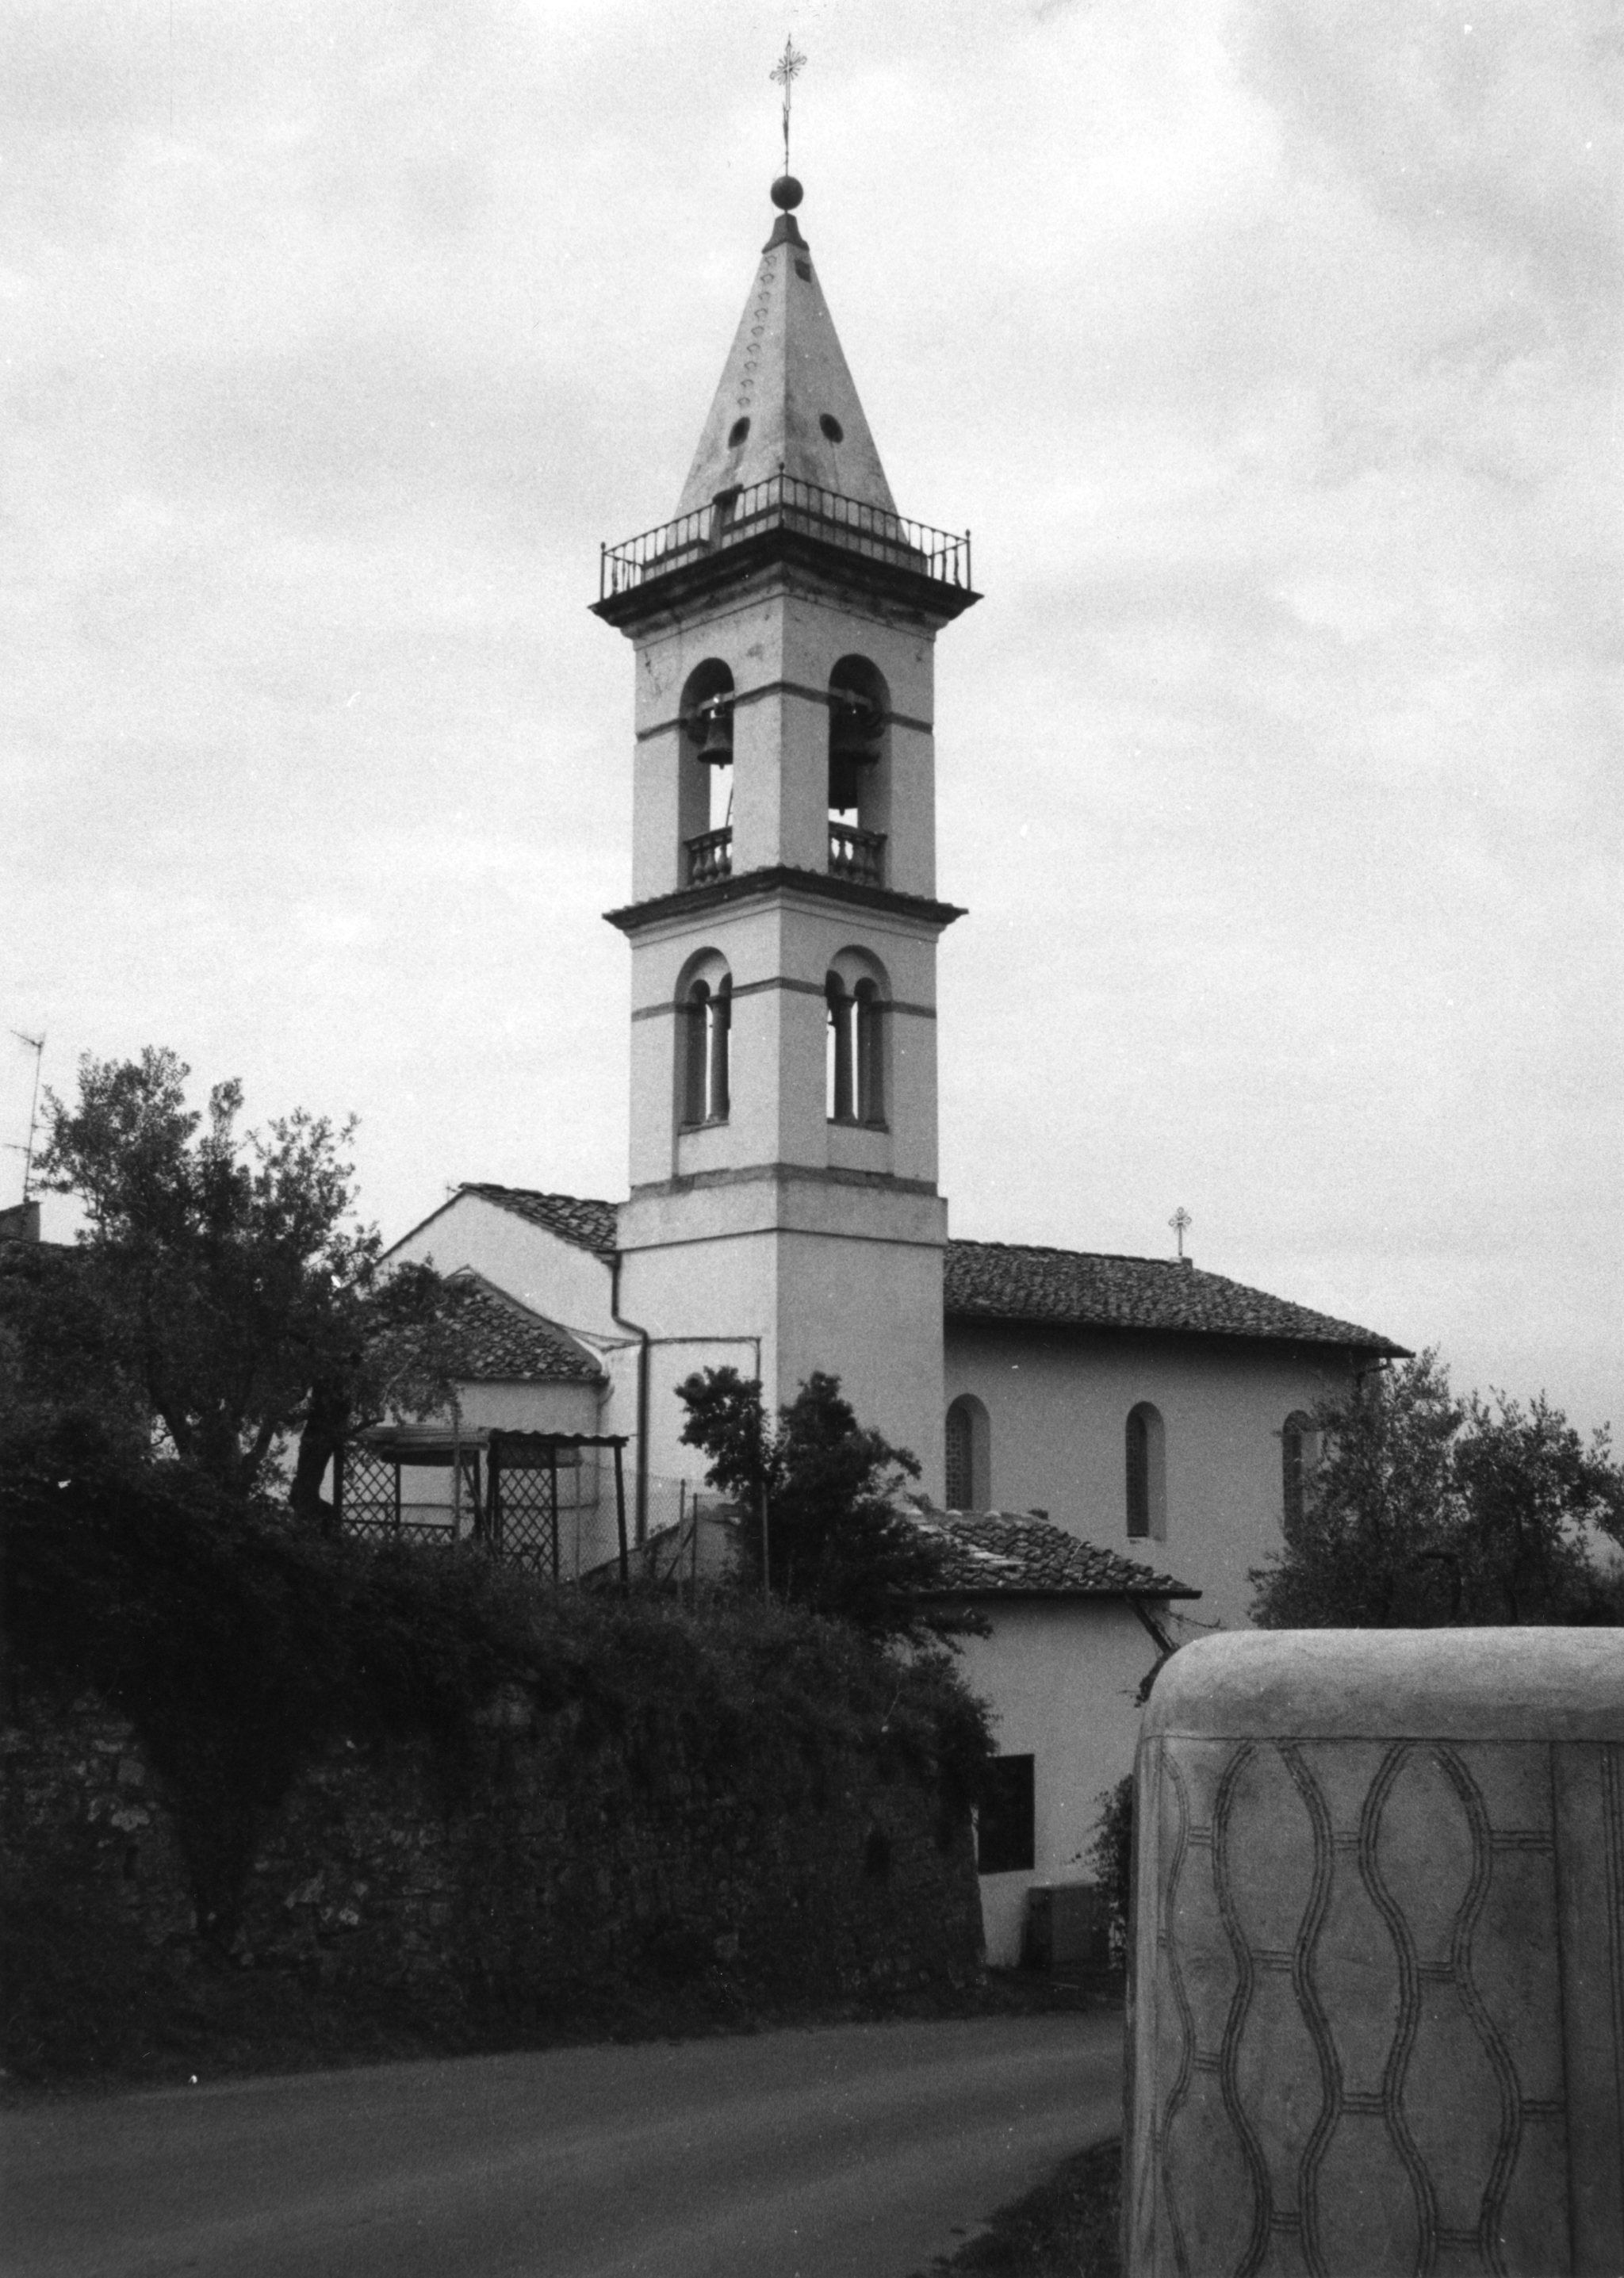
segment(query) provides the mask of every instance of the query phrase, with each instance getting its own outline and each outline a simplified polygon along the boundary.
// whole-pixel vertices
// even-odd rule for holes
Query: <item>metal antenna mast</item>
[[[19,1148],[13,1143],[11,1150],[25,1152],[25,1168],[22,1199],[25,1204],[29,1200],[32,1169],[32,1158],[37,1118],[37,1105],[43,1051],[46,1040],[44,1032],[37,1036],[12,1029],[11,1034],[34,1052],[35,1065],[27,1144]]]

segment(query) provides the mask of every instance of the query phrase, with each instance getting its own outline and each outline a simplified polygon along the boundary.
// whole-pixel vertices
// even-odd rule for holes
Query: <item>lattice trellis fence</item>
[[[622,1436],[491,1431],[479,1444],[407,1442],[385,1438],[356,1443],[346,1450],[338,1474],[336,1499],[342,1531],[371,1540],[407,1537],[448,1542],[471,1534],[494,1556],[554,1582],[574,1578],[580,1544],[571,1543],[568,1575],[560,1510],[578,1515],[583,1450],[612,1449],[617,1542],[622,1584],[630,1581]],[[415,1470],[450,1471],[455,1462],[461,1465],[460,1494],[416,1501],[402,1484]]]

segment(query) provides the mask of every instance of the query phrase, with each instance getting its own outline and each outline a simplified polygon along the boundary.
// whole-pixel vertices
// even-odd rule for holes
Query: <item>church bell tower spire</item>
[[[859,1417],[921,1456],[927,1487],[941,1487],[943,1202],[937,1190],[936,942],[960,912],[936,898],[932,668],[935,634],[972,603],[969,540],[900,516],[796,217],[801,187],[786,174],[772,186],[777,214],[673,520],[604,552],[597,614],[632,639],[637,654],[632,902],[609,914],[632,949],[631,1196],[620,1218],[621,1308],[674,1349],[669,1382],[709,1361],[761,1370],[769,1404],[782,1404],[815,1369],[838,1375]],[[676,1398],[657,1393],[647,1460],[656,1472],[684,1469]]]

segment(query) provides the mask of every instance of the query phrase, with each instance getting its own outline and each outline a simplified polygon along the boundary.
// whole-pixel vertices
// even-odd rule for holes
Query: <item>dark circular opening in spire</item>
[[[839,444],[844,440],[844,430],[839,420],[831,414],[826,412],[819,416],[819,426],[823,435],[832,443]]]
[[[728,447],[736,448],[747,440],[750,430],[750,418],[746,416],[737,419],[730,430],[728,437]]]
[[[770,196],[772,203],[781,210],[786,213],[791,212],[801,203],[804,194],[802,186],[797,179],[786,173],[775,180],[770,187]]]

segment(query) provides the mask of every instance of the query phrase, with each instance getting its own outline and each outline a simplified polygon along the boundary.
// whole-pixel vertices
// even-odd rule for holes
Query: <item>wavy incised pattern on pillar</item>
[[[1150,2133],[1161,2220],[1154,2265],[1189,2278],[1334,2278],[1344,2273],[1511,2278],[1567,2267],[1567,2150],[1551,1754],[1545,1745],[1168,1739],[1161,1744],[1154,1847],[1161,1864],[1156,1949],[1155,2081]]]

